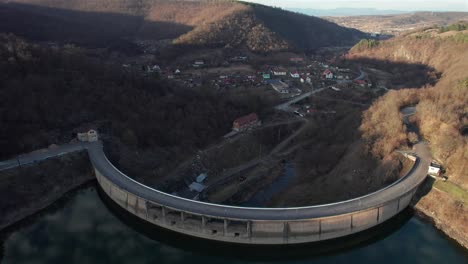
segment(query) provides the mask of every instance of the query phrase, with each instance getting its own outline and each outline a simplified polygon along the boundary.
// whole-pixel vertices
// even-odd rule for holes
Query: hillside
[[[369,141],[375,154],[385,157],[394,149],[406,144],[407,136],[398,114],[398,109],[403,106],[417,103],[417,122],[421,133],[430,143],[434,157],[446,167],[449,179],[467,189],[468,185],[467,165],[468,147],[467,129],[468,125],[468,71],[468,31],[450,31],[442,33],[437,28],[425,30],[366,46],[359,45],[352,49],[351,56],[352,60],[372,59],[383,62],[395,62],[418,63],[431,66],[442,73],[439,81],[433,86],[429,86],[424,89],[405,89],[398,91],[392,91],[377,101],[364,116],[362,128],[364,135]],[[386,115],[386,123],[378,119]]]
[[[468,211],[466,206],[468,194],[468,74],[468,33],[463,26],[456,25],[444,28],[436,28],[410,33],[387,41],[379,42],[363,41],[351,51],[351,60],[364,61],[373,61],[372,67],[380,67],[384,69],[395,63],[417,63],[429,66],[441,73],[439,81],[435,84],[418,89],[404,89],[389,92],[374,103],[363,116],[361,131],[370,151],[375,155],[385,160],[391,158],[391,153],[396,149],[410,147],[412,143],[418,140],[418,135],[406,130],[399,110],[404,106],[416,105],[416,115],[410,119],[416,126],[424,140],[428,142],[434,159],[443,165],[448,180],[444,181],[428,178],[420,189],[414,202],[414,206],[419,213],[426,216],[440,229],[466,247],[468,243],[467,221]],[[450,29],[462,30],[456,32]]]
[[[378,32],[390,34],[397,34],[404,31],[424,28],[425,27],[431,27],[435,25],[443,26],[455,23],[459,21],[468,21],[468,12],[416,12],[412,13],[389,15],[367,15],[353,16],[331,17],[326,17],[326,19],[333,22],[346,27],[355,28],[365,32]]]
[[[175,45],[182,45],[194,47],[231,47],[246,48],[255,52],[263,52],[287,50],[311,51],[321,47],[353,45],[363,35],[359,31],[342,27],[325,20],[270,7],[233,1],[144,0],[138,1],[116,0],[93,0],[0,0],[0,31],[14,33],[34,40],[71,42],[83,45],[104,47],[115,46],[127,46],[137,40],[160,40],[171,39]]]
[[[0,35],[0,106],[0,135],[1,161],[16,154],[67,142],[74,138],[73,131],[80,127],[94,127],[104,134],[111,143],[110,150],[111,154],[120,153],[123,161],[131,165],[126,166],[117,160],[124,170],[138,167],[136,163],[151,169],[144,173],[130,173],[148,179],[153,179],[165,174],[164,170],[169,168],[226,133],[230,129],[233,119],[251,112],[262,113],[266,100],[249,91],[232,94],[227,93],[221,97],[206,89],[184,89],[153,76],[125,72],[121,68],[104,60],[87,57],[81,49],[74,46],[66,46],[61,49],[50,49],[31,44],[12,35]]]

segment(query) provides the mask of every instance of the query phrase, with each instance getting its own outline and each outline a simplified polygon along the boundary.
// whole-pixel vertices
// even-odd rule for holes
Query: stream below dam
[[[373,263],[426,264],[437,263],[464,264],[468,263],[468,251],[446,237],[429,223],[415,216],[409,208],[383,224],[371,229],[351,236],[324,242],[290,246],[242,246],[202,240],[171,232],[151,225],[129,214],[113,203],[94,184],[71,193],[44,211],[19,223],[0,233],[0,263],[5,264],[28,263],[66,264],[83,263],[91,264],[96,263],[193,263],[213,264],[248,263],[256,264],[265,263]]]

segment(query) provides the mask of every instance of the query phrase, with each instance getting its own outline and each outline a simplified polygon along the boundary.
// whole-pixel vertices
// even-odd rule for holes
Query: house
[[[428,174],[431,176],[440,176],[441,172],[441,166],[438,164],[434,162],[431,162],[431,163],[428,170]]]
[[[285,76],[287,75],[287,71],[285,69],[281,68],[276,68],[274,69],[273,69],[272,73],[274,74],[272,75],[279,76]]]
[[[193,67],[198,68],[202,67],[206,64],[205,63],[203,60],[197,60],[193,63]]]
[[[292,57],[294,58],[290,58],[290,62],[298,63],[300,62],[304,62],[304,58],[298,57]]]
[[[161,70],[160,66],[158,65],[154,65],[152,66],[147,66],[147,72],[149,73],[156,72],[160,72]]]
[[[207,174],[205,173],[204,173],[200,174],[200,175],[196,177],[196,182],[202,184],[205,180],[207,178]]]
[[[94,142],[98,141],[98,132],[94,129],[80,129],[82,130],[77,130],[76,136],[77,134],[77,139],[81,142]]]
[[[333,79],[334,77],[334,75],[332,71],[328,69],[326,69],[322,74],[323,77],[327,79]]]
[[[292,78],[296,78],[296,79],[300,78],[300,74],[297,72],[291,72],[290,75]]]
[[[261,125],[261,121],[259,119],[256,113],[251,113],[251,114],[241,117],[237,119],[233,122],[233,130],[236,131],[242,131],[250,129]]]
[[[356,84],[360,85],[361,87],[365,87],[366,83],[366,81],[364,80],[354,80],[353,82]]]
[[[267,73],[263,73],[262,76],[264,80],[269,80],[271,77],[271,75]]]
[[[206,190],[206,186],[202,184],[197,182],[194,182],[189,185],[189,187],[190,191],[194,191],[198,193],[201,193],[205,188]]]

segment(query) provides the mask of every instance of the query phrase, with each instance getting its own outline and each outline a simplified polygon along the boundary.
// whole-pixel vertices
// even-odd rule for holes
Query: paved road
[[[413,190],[423,182],[427,175],[427,171],[431,161],[431,155],[428,146],[424,141],[414,145],[414,153],[418,158],[413,167],[407,175],[396,182],[376,192],[357,198],[337,203],[315,206],[291,208],[251,208],[227,206],[207,203],[186,199],[164,193],[146,186],[128,177],[111,164],[104,153],[102,144],[98,142],[94,143],[78,143],[65,145],[42,152],[36,152],[20,156],[17,160],[19,165],[27,164],[79,150],[87,149],[92,164],[99,172],[120,188],[147,200],[176,209],[202,215],[224,218],[248,220],[292,220],[307,219],[340,215],[376,207],[401,196]],[[1,163],[8,167],[15,161]]]
[[[206,203],[182,198],[164,193],[141,184],[128,177],[117,169],[109,162],[104,153],[101,144],[93,144],[88,146],[88,151],[91,161],[97,170],[115,184],[121,188],[127,191],[150,201],[180,210],[210,216],[249,220],[291,220],[315,218],[343,214],[375,207],[384,203],[411,191],[421,183],[425,179],[431,159],[429,149],[426,143],[422,142],[415,146],[414,152],[419,157],[409,174],[393,184],[381,190],[371,194],[350,200],[332,204],[307,207],[291,208],[250,208],[227,206]]]
[[[366,71],[365,73],[362,69],[359,69],[360,73],[360,75],[356,78],[353,80],[361,80],[366,79],[368,75],[367,75]]]
[[[0,162],[0,171],[10,169],[21,166],[45,160],[54,157],[62,156],[63,155],[78,151],[85,150],[89,143],[76,142],[78,143],[71,143],[45,149],[39,150],[26,154],[22,154],[12,159]]]
[[[288,112],[291,112],[290,105],[294,104],[314,94],[322,91],[326,89],[327,88],[322,88],[309,92],[306,93],[296,97],[290,100],[275,107],[275,109]]]

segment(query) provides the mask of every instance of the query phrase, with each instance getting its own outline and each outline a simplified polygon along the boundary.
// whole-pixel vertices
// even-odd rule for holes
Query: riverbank
[[[66,155],[61,157],[52,158],[33,165],[6,170],[0,172],[0,212],[2,212],[2,217],[0,217],[0,230],[1,230],[44,209],[52,204],[62,197],[68,192],[94,179],[94,175],[88,157],[87,153],[85,151]]]
[[[435,181],[431,178],[428,178],[419,189],[417,194],[415,196],[411,205],[413,206],[418,215],[432,222],[434,226],[440,230],[449,237],[456,241],[463,247],[468,248],[468,214],[467,199],[468,193],[462,189],[450,188],[449,186],[454,184],[449,182],[445,183],[440,181]]]

